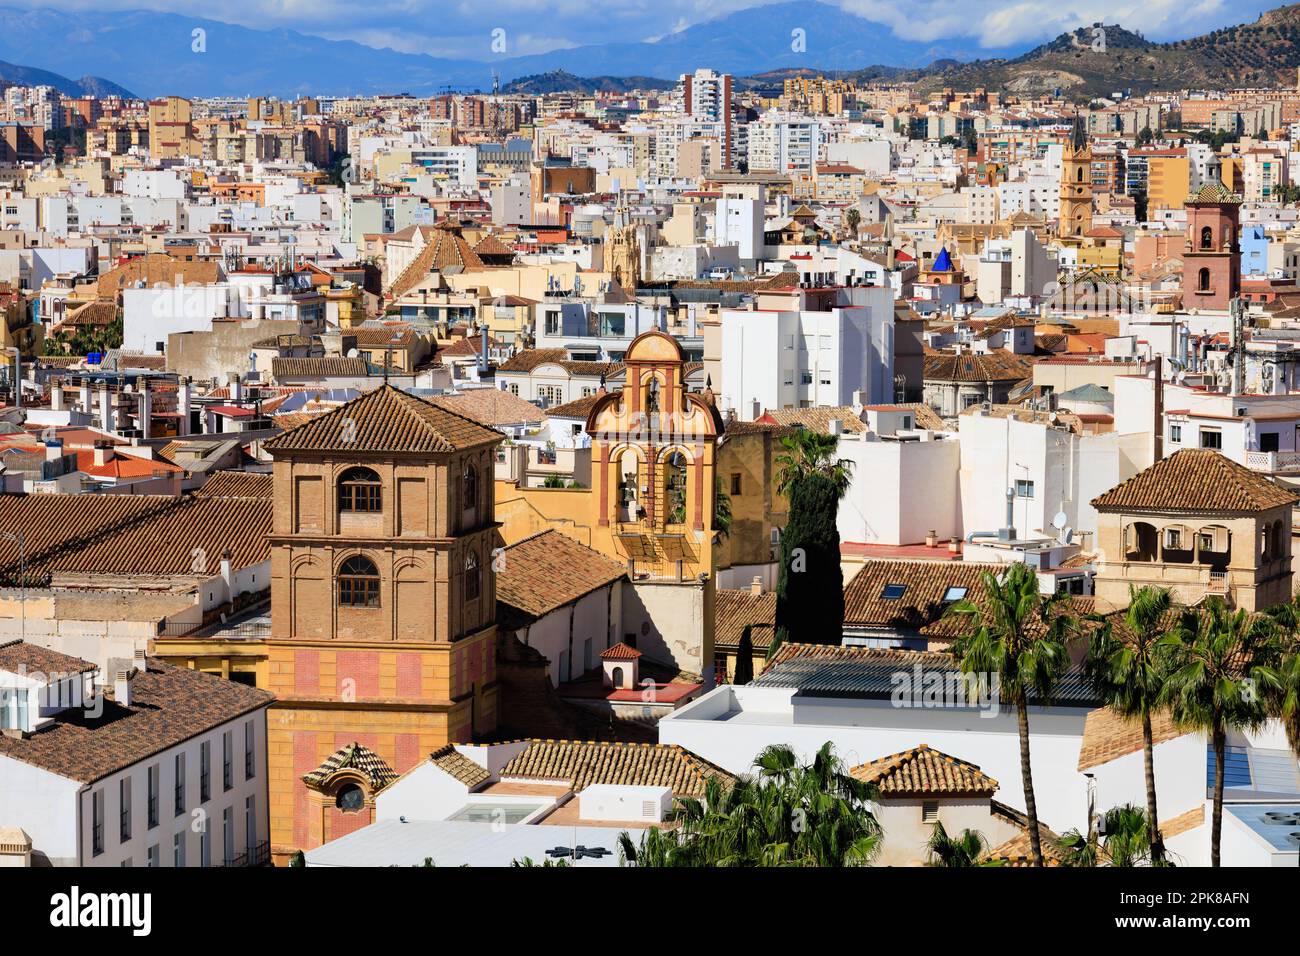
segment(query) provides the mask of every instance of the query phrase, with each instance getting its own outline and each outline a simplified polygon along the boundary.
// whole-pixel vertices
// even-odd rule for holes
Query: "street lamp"
[[[21,639],[25,644],[25,537],[23,532],[0,532],[0,539],[10,540],[16,543],[19,551],[20,620],[20,633]]]

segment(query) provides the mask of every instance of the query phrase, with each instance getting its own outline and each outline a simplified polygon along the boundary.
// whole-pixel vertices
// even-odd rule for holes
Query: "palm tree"
[[[981,858],[988,852],[988,841],[978,830],[964,829],[960,835],[953,837],[947,833],[941,822],[936,822],[927,845],[928,856],[927,866],[953,868],[982,866]]]
[[[755,759],[756,774],[724,785],[716,777],[709,780],[703,798],[680,799],[668,818],[678,826],[671,830],[651,828],[635,844],[626,833],[619,840],[623,860],[641,867],[702,867],[851,866],[868,864],[880,847],[880,828],[869,806],[876,793],[872,785],[852,777],[827,742],[809,764],[801,764],[787,745],[772,745]]]
[[[1277,685],[1276,674],[1266,666],[1274,628],[1266,617],[1248,615],[1244,608],[1232,613],[1220,598],[1211,595],[1201,609],[1186,609],[1175,629],[1161,641],[1171,653],[1171,670],[1165,681],[1163,697],[1178,725],[1207,732],[1215,754],[1215,769],[1211,842],[1211,866],[1220,867],[1225,748],[1229,729],[1255,729],[1265,721],[1267,713],[1260,689]]]
[[[801,428],[781,439],[781,445],[784,450],[775,460],[779,469],[777,492],[788,497],[790,490],[810,474],[821,474],[830,478],[840,498],[848,488],[853,462],[846,460],[833,458],[838,446],[838,437]]]
[[[1011,564],[1001,580],[987,570],[982,576],[984,600],[978,604],[967,599],[955,604],[948,613],[968,619],[974,630],[954,641],[951,649],[963,672],[985,675],[987,679],[997,679],[1000,697],[1016,708],[1020,744],[1021,772],[1032,857],[1035,867],[1044,866],[1032,775],[1028,713],[1028,698],[1031,693],[1046,701],[1069,664],[1068,646],[1077,625],[1061,606],[1065,595],[1045,596],[1040,592],[1036,573],[1024,563]]]
[[[1104,702],[1123,717],[1139,717],[1142,726],[1144,771],[1147,798],[1146,819],[1150,821],[1150,858],[1156,866],[1164,860],[1164,849],[1158,821],[1151,714],[1158,705],[1169,663],[1169,652],[1160,642],[1171,626],[1172,593],[1170,589],[1147,586],[1136,590],[1130,584],[1130,602],[1121,619],[1120,636],[1110,620],[1093,636],[1085,666],[1090,683]]]
[[[1064,854],[1065,866],[1080,867],[1107,866],[1129,868],[1139,866],[1153,860],[1150,854],[1154,843],[1148,831],[1148,817],[1142,809],[1130,804],[1112,808],[1103,815],[1099,831],[1094,831],[1085,836],[1073,829],[1060,837],[1058,844]]]

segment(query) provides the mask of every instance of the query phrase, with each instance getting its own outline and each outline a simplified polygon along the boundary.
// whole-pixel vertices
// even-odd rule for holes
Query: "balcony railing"
[[[223,866],[230,868],[239,868],[270,865],[270,841],[264,841],[254,847],[250,848],[243,853],[224,861]]]
[[[1290,451],[1247,451],[1246,456],[1246,466],[1252,470],[1270,474],[1300,472],[1300,452]]]

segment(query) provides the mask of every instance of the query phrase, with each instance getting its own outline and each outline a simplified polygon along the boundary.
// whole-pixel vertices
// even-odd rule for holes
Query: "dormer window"
[[[358,467],[350,469],[341,476],[339,483],[339,511],[347,513],[379,513],[382,509],[382,485],[378,474],[371,469]]]

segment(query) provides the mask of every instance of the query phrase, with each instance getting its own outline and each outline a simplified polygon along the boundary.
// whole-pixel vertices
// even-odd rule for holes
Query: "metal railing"
[[[232,858],[224,859],[223,866],[229,868],[239,868],[269,865],[271,856],[269,841],[264,841]]]

